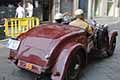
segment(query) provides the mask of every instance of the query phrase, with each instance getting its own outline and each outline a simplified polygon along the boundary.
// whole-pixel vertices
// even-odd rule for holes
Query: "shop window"
[[[108,0],[107,7],[107,15],[109,16],[113,16],[113,0]]]
[[[101,15],[100,14],[100,6],[101,0],[95,0],[95,11],[94,15],[97,16]]]
[[[50,17],[51,11],[52,10],[50,4],[51,6],[52,2],[51,0],[34,0],[34,2],[33,2],[35,7],[34,12],[34,16],[38,16],[42,21],[49,21]]]

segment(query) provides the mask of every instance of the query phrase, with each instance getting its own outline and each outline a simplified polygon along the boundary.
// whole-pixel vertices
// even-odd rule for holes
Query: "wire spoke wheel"
[[[74,55],[76,56],[72,57],[72,60],[71,60],[69,65],[68,68],[67,72],[65,73],[64,80],[79,80],[79,76],[81,71],[81,67],[80,63],[81,65],[80,56],[78,55]]]

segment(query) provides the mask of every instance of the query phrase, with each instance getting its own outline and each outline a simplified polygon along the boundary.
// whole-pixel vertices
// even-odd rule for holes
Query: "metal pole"
[[[92,0],[88,0],[88,19],[91,19],[92,15]]]
[[[55,14],[60,12],[60,0],[53,0],[53,8],[52,12],[53,18],[54,20],[54,16]]]

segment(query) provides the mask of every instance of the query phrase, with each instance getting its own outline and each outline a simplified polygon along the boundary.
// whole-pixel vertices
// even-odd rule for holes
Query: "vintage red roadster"
[[[40,79],[41,80],[79,80],[79,76],[82,69],[87,63],[88,56],[91,52],[95,50],[95,52],[100,51],[108,56],[108,57],[113,55],[114,49],[115,51],[117,32],[115,31],[111,31],[113,32],[108,31],[108,27],[104,26],[94,28],[93,34],[88,34],[84,29],[68,25],[56,24],[51,24],[53,23],[49,24],[41,24],[40,26],[33,28],[26,32],[20,35],[15,39],[10,39],[8,43],[10,43],[8,45],[10,49],[10,53],[8,58],[16,64],[16,66],[20,68],[20,69],[24,69],[38,74],[41,76]]]

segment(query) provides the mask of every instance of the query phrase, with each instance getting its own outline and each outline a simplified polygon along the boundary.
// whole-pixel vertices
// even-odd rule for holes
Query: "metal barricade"
[[[14,38],[22,33],[27,31],[32,28],[39,25],[39,18],[35,17],[30,17],[26,18],[14,18],[6,19],[5,22],[4,27],[5,25],[5,31],[4,29],[5,34],[7,37],[11,37]]]

